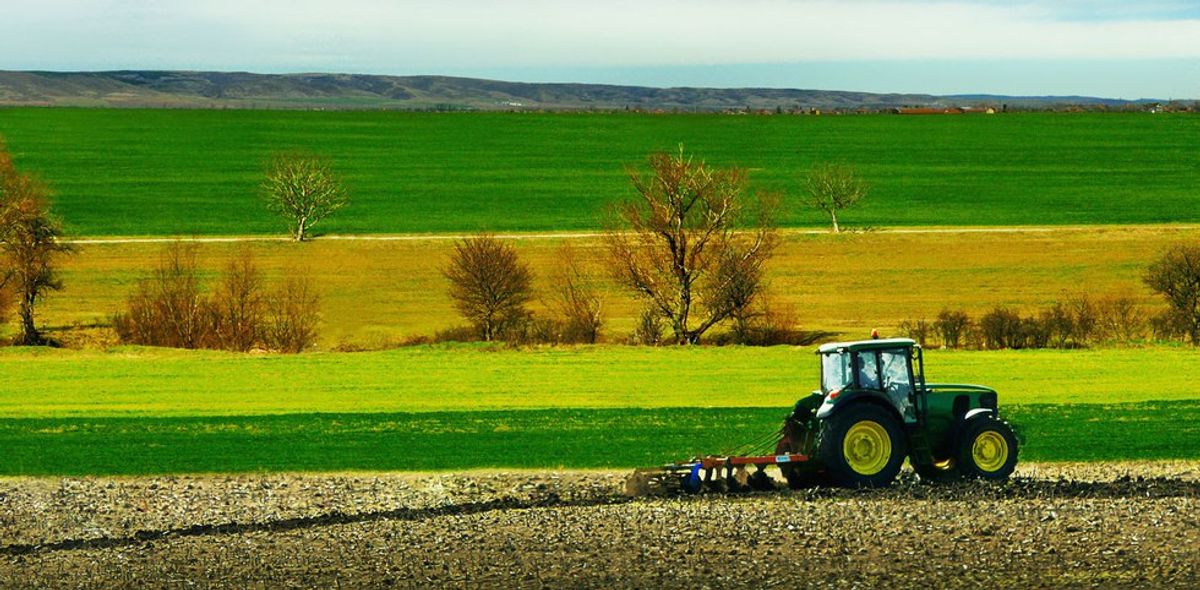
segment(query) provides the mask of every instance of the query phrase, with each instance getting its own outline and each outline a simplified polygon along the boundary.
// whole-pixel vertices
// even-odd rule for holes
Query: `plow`
[[[999,414],[997,392],[989,387],[963,384],[926,384],[922,348],[911,339],[876,339],[825,344],[817,350],[821,369],[821,388],[798,400],[780,428],[728,453],[701,456],[660,466],[635,470],[626,481],[626,493],[633,496],[768,491],[785,484],[793,490],[823,485],[846,487],[885,487],[892,483],[907,460],[921,480],[938,483],[965,479],[1006,480],[1015,469],[1019,444],[1011,427]]]

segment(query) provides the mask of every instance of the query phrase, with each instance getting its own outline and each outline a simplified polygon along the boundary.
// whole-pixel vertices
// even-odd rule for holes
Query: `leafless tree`
[[[809,206],[821,210],[831,217],[833,233],[839,233],[838,212],[854,206],[869,193],[869,184],[859,178],[854,168],[846,164],[836,163],[814,165],[808,172],[805,186],[808,196],[806,202]]]
[[[327,160],[320,156],[303,153],[276,154],[269,163],[263,187],[268,207],[273,212],[286,219],[293,237],[297,242],[307,239],[312,227],[325,218],[346,206],[350,200],[347,191]]]
[[[307,275],[300,273],[287,277],[276,292],[270,298],[264,340],[267,348],[278,352],[299,353],[312,347],[316,342],[318,335],[318,326],[320,315],[320,304],[319,297]]]
[[[755,291],[761,281],[747,275],[759,273],[778,241],[772,218],[777,200],[754,197],[746,192],[747,175],[742,169],[715,169],[686,155],[681,147],[677,154],[657,153],[649,157],[650,175],[631,170],[629,176],[638,197],[617,206],[605,240],[614,277],[640,297],[668,323],[678,344],[697,344],[704,333],[739,309],[735,303],[748,301],[746,286]]]
[[[57,272],[57,264],[62,256],[74,252],[74,248],[62,241],[63,230],[58,220],[51,215],[48,202],[49,190],[44,184],[31,176],[17,170],[4,143],[0,139],[0,250],[3,254],[3,266],[0,270],[0,289],[11,289],[17,301],[21,332],[13,342],[17,345],[43,345],[48,342],[37,329],[35,319],[36,304],[50,292],[64,288]]]
[[[594,343],[598,340],[603,323],[602,308],[602,300],[595,284],[595,277],[585,267],[574,249],[568,243],[564,243],[557,252],[557,270],[552,277],[553,285],[551,307],[555,308],[562,319],[562,330],[561,339],[566,342],[583,343]]]
[[[243,248],[227,265],[221,281],[213,294],[212,305],[214,316],[214,337],[218,348],[245,352],[251,350],[262,337],[266,307],[263,290],[264,282],[262,274],[249,250]]]
[[[196,267],[197,246],[193,244],[173,243],[162,251],[158,265],[149,277],[140,281],[128,300],[125,312],[117,314],[112,321],[121,341],[143,345],[193,349],[212,346],[212,328],[215,321],[212,308],[202,291]]]
[[[1180,243],[1169,248],[1155,261],[1150,265],[1143,277],[1144,282],[1153,290],[1165,298],[1172,310],[1175,320],[1180,323],[1194,346],[1200,346],[1200,243]]]
[[[487,342],[497,338],[505,327],[529,317],[525,306],[532,298],[532,273],[528,266],[520,260],[514,247],[489,235],[482,235],[463,239],[457,242],[450,263],[442,272],[449,282],[449,294],[457,310],[476,330],[479,337]]]

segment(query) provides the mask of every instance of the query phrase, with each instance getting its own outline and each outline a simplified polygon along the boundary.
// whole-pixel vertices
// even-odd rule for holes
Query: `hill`
[[[882,94],[842,91],[760,88],[661,88],[593,84],[523,83],[440,76],[391,76],[348,74],[260,74],[235,72],[143,71],[77,72],[40,72],[0,71],[0,105],[180,108],[307,108],[428,110],[503,110],[526,109],[565,110],[654,110],[719,111],[734,109],[804,110],[808,109],[877,110],[905,106],[945,106],[1011,103],[1026,108],[1042,108],[1057,104],[1116,105],[1126,101],[1085,97],[1013,97],[981,95],[942,97],[924,94]]]

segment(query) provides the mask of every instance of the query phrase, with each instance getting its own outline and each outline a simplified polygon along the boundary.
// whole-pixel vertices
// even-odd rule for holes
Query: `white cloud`
[[[467,67],[610,66],[760,63],[836,60],[991,59],[1139,59],[1200,57],[1200,18],[1190,18],[1179,2],[1030,2],[971,1],[677,0],[532,0],[433,2],[373,0],[199,0],[171,2],[144,0],[5,0],[0,24],[0,68],[60,67],[191,67],[212,69],[422,71]]]

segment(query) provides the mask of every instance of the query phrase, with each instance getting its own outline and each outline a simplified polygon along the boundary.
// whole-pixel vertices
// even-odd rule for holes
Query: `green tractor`
[[[810,460],[777,462],[790,487],[801,488],[825,482],[848,487],[879,487],[891,484],[907,458],[922,480],[945,481],[963,478],[1006,480],[1017,466],[1018,442],[1010,426],[999,416],[996,390],[974,385],[925,383],[922,349],[911,339],[875,339],[863,341],[825,344],[817,350],[821,367],[821,389],[798,401],[784,425],[776,449],[776,456],[800,456]]]
[[[1014,472],[1018,456],[1018,442],[1010,426],[999,416],[996,391],[977,385],[926,384],[922,349],[911,339],[874,339],[863,341],[825,344],[817,350],[821,367],[821,389],[798,401],[784,423],[773,455],[704,456],[659,467],[635,470],[626,482],[627,494],[642,495],[669,492],[768,490],[776,485],[764,469],[775,464],[791,487],[797,489],[826,483],[846,487],[884,487],[893,481],[907,458],[921,479],[938,482],[966,478],[1004,480]]]

